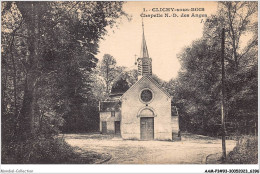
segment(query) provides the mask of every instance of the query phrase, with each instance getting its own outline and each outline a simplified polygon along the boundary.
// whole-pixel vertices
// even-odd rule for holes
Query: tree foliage
[[[61,130],[65,132],[74,132],[91,130],[97,123],[98,116],[97,111],[98,106],[97,101],[93,95],[91,89],[93,85],[93,75],[97,62],[98,45],[100,40],[106,33],[106,27],[113,27],[116,23],[117,19],[127,15],[122,10],[122,2],[28,2],[19,1],[17,2],[2,2],[2,92],[2,128],[3,132],[2,136],[3,146],[7,145],[10,143],[24,142],[34,137],[42,136],[45,138],[50,138]]]
[[[106,89],[106,93],[109,94],[112,86],[112,83],[114,79],[116,76],[116,59],[112,56],[108,54],[105,54],[103,57],[102,62],[101,60],[101,64],[100,71],[101,75],[105,81]]]
[[[220,127],[221,119],[220,107],[221,87],[221,44],[221,31],[224,27],[226,31],[225,48],[225,64],[226,80],[225,85],[227,109],[226,113],[227,131],[230,133],[238,132],[239,133],[253,133],[257,123],[257,44],[258,40],[257,31],[257,3],[253,2],[219,2],[218,15],[214,15],[210,16],[204,26],[203,38],[193,42],[191,46],[184,48],[178,57],[181,63],[182,67],[177,80],[172,81],[172,85],[168,89],[174,90],[174,94],[175,104],[178,106],[181,117],[181,129],[204,134],[217,135]]]
[[[98,67],[97,65],[94,81],[94,90],[92,91],[94,95],[99,101],[108,99],[112,88],[118,81],[123,80],[127,82],[127,86],[132,86],[137,80],[137,71],[136,69],[132,69],[133,65],[129,68],[122,66],[118,66],[116,60],[112,55],[108,54],[104,54],[103,58],[104,59],[100,60]]]

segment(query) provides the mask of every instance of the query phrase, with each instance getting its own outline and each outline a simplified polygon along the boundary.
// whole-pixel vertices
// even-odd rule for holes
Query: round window
[[[153,97],[153,93],[148,89],[146,89],[142,91],[141,94],[141,99],[143,102],[147,102],[151,101]]]

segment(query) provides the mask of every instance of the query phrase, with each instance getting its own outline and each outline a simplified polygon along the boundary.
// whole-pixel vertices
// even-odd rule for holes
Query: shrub
[[[226,163],[233,164],[257,164],[258,162],[258,137],[256,136],[250,136],[246,135],[248,136],[244,136],[239,139],[236,146],[233,150],[233,151],[229,153]]]
[[[73,148],[67,144],[63,138],[50,138],[38,137],[34,139],[30,139],[24,142],[16,143],[11,143],[8,145],[2,146],[2,163],[9,164],[57,164],[64,163],[62,164],[71,163],[78,163],[77,160],[78,160],[80,155],[79,154],[75,152]]]

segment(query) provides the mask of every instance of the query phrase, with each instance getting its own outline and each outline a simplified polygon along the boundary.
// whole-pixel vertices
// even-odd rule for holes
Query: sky
[[[143,18],[145,36],[149,54],[152,59],[152,63],[153,73],[163,80],[167,81],[173,78],[176,78],[181,67],[177,55],[181,53],[182,49],[192,44],[192,42],[202,37],[203,27],[206,17],[216,13],[217,9],[217,2],[179,2],[175,1],[167,2],[152,2],[146,1],[140,2],[129,1],[124,4],[123,9],[126,13],[132,16],[132,20],[128,22],[127,18],[123,18],[118,26],[118,28],[108,29],[108,33],[100,43],[100,53],[96,56],[101,60],[104,54],[111,54],[116,60],[118,66],[124,66],[129,68],[127,70],[138,68],[134,65],[135,61],[135,54],[138,58],[140,54],[142,35],[142,20]],[[191,11],[193,8],[200,8],[201,11]],[[202,15],[197,17],[192,16],[192,13]],[[179,11],[181,10],[190,10],[188,11]],[[141,14],[146,15],[141,17]]]

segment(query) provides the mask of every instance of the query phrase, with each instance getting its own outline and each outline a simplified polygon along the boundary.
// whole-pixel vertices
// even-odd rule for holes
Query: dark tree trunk
[[[5,95],[6,97],[5,93],[6,95],[7,83],[7,77],[8,77],[7,73],[8,71],[6,67],[5,68],[5,73],[4,77],[5,77],[2,81],[2,90],[1,88],[2,92],[1,90],[2,99],[1,97],[2,105],[2,117],[4,112],[5,114],[6,110],[6,102],[5,98],[6,100]],[[3,66],[2,67],[3,69]]]
[[[22,135],[18,135],[20,136],[19,140],[24,140],[30,137],[32,132],[32,128],[31,124],[32,120],[32,113],[31,111],[33,106],[32,105],[33,96],[33,92],[28,85],[28,79],[26,79],[24,90],[24,94],[22,106],[20,113],[20,116],[18,120],[19,127],[19,131],[18,132]]]
[[[16,70],[17,72],[16,67],[16,66],[13,54],[14,37],[16,31],[13,32],[12,40],[10,46],[10,52],[12,64],[13,72],[12,78],[13,78],[14,95],[14,115],[16,119],[17,116],[17,87],[16,83],[17,77]]]
[[[37,80],[37,76],[39,60],[39,39],[40,41],[39,32],[39,14],[41,10],[41,2],[16,2],[18,8],[22,15],[28,30],[29,35],[28,42],[28,49],[30,53],[27,63],[28,64],[26,77],[24,87],[24,92],[23,101],[19,117],[19,123],[18,123],[20,138],[18,139],[23,140],[27,139],[34,134],[34,127],[35,107],[36,103],[35,94],[35,85]]]

